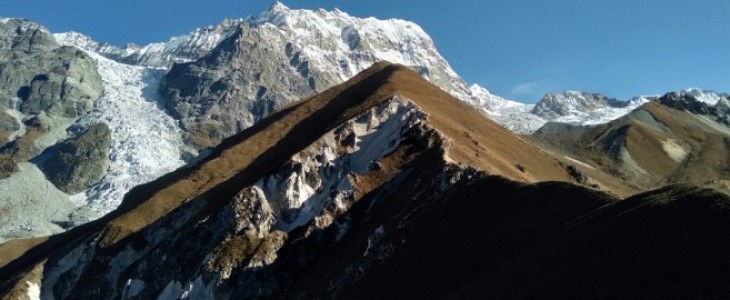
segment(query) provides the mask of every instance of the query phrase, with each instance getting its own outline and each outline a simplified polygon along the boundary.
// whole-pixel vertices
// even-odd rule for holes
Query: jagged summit
[[[218,24],[197,29],[187,34],[174,37],[165,42],[159,42],[141,46],[130,44],[120,47],[106,43],[100,43],[83,34],[76,32],[67,32],[54,34],[59,43],[98,53],[106,57],[123,63],[151,67],[168,67],[173,63],[193,61],[203,56],[212,49],[221,41],[234,32],[241,20],[227,19]]]
[[[644,97],[629,101],[620,101],[598,93],[593,93],[574,91],[566,91],[561,93],[548,93],[539,101],[536,104],[532,111],[533,114],[555,122],[599,124],[612,120],[621,116],[638,107],[647,101]]]
[[[190,132],[196,147],[202,148],[214,145],[222,139],[241,131],[274,110],[299,99],[317,93],[348,79],[377,61],[386,60],[405,65],[415,70],[423,77],[460,99],[473,103],[477,101],[464,82],[438,53],[431,39],[415,24],[400,20],[361,19],[337,12],[302,10],[288,10],[284,12],[265,12],[259,16],[246,19],[229,37],[222,41],[209,53],[197,61],[174,65],[166,76],[163,88],[168,108],[181,122],[184,129]]]
[[[722,99],[726,99],[730,97],[727,93],[720,93],[710,90],[706,90],[698,88],[689,88],[679,91],[680,94],[687,94],[691,95],[698,101],[706,103],[710,105],[714,105]]]
[[[269,7],[268,11],[286,11],[291,10],[286,5],[279,1],[274,1],[274,3]]]

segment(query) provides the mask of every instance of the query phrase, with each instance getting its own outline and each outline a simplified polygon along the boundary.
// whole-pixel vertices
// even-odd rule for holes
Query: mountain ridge
[[[0,269],[0,294],[12,298],[35,293],[64,299],[130,297],[157,298],[354,298],[426,296],[438,298],[519,295],[546,295],[563,298],[690,295],[700,290],[709,295],[721,295],[726,280],[711,281],[708,273],[693,271],[693,279],[673,276],[675,263],[690,270],[723,270],[729,265],[726,240],[719,237],[730,229],[727,222],[729,197],[711,190],[685,186],[670,186],[624,199],[574,184],[549,180],[570,178],[572,172],[547,152],[529,150],[531,143],[488,120],[472,108],[424,80],[417,72],[403,66],[380,62],[346,82],[317,95],[282,108],[241,133],[225,140],[204,160],[132,190],[116,212],[45,241],[30,241],[13,249],[0,247],[0,254],[41,243]],[[615,271],[599,272],[612,261],[624,267]],[[465,128],[469,122],[493,125]],[[667,290],[658,287],[669,283],[678,288]],[[611,289],[616,284],[633,289]],[[499,158],[509,161],[508,169]],[[522,161],[523,168],[511,164]],[[485,144],[480,135],[490,138]],[[550,271],[564,276],[549,276]],[[625,276],[639,272],[642,276]]]

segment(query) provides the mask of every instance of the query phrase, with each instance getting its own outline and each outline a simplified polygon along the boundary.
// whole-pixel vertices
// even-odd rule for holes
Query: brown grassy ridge
[[[452,160],[512,179],[530,182],[548,180],[569,180],[562,166],[555,160],[535,146],[489,120],[471,107],[426,81],[413,71],[403,66],[380,62],[344,83],[303,101],[284,107],[240,134],[225,140],[213,151],[217,153],[198,165],[180,169],[130,191],[119,208],[99,220],[51,238],[28,253],[18,265],[31,265],[56,252],[63,251],[78,241],[98,235],[100,247],[109,247],[158,220],[191,199],[204,195],[209,203],[204,210],[214,210],[242,187],[252,184],[261,177],[274,171],[294,154],[305,148],[329,130],[386,100],[399,95],[412,101],[428,115],[429,124],[451,141],[447,156]],[[520,171],[515,164],[523,165],[526,171]]]
[[[448,154],[453,160],[513,179],[527,181],[550,180],[569,180],[558,163],[529,143],[484,117],[472,108],[426,81],[413,71],[402,66],[381,62],[342,84],[304,101],[285,108],[272,118],[268,118],[252,130],[223,142],[219,148],[219,156],[205,162],[192,172],[155,192],[145,201],[128,213],[122,215],[109,223],[101,245],[111,244],[125,237],[128,233],[137,231],[178,206],[185,199],[194,198],[235,177],[241,182],[253,181],[275,169],[280,163],[270,163],[277,160],[286,159],[307,146],[326,132],[383,101],[399,95],[411,100],[429,115],[429,124],[453,141]],[[528,172],[520,172],[514,165],[520,161],[526,168]],[[258,170],[252,173],[242,171],[251,168],[255,163]]]

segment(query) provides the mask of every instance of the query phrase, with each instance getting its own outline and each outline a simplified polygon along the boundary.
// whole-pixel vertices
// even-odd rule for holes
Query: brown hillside
[[[577,157],[590,162],[608,173],[619,174],[627,182],[633,184],[636,190],[645,190],[675,183],[705,184],[706,182],[727,179],[730,173],[730,129],[705,116],[671,108],[656,101],[652,101],[623,117],[603,125],[593,126],[572,126],[548,124],[532,136],[542,144],[557,152]]]
[[[620,201],[612,195],[559,180],[606,188],[620,184],[583,157],[555,150],[543,150],[500,127],[404,67],[381,62],[343,84],[277,112],[218,146],[207,159],[130,191],[120,208],[99,220],[42,241],[20,241],[0,247],[6,262],[21,255],[0,268],[0,297],[23,297],[38,286],[43,296],[57,299],[178,298],[210,299],[409,298],[503,298],[518,294],[524,298],[599,298],[606,295],[621,299],[636,296],[665,298],[669,295],[690,296],[706,287],[709,295],[722,295],[728,280],[708,281],[727,272],[726,243],[728,196],[710,191],[679,185]],[[565,136],[560,141],[587,145],[574,153],[607,153],[624,164],[667,148],[661,140],[682,138],[649,110],[609,127],[595,128]],[[694,143],[712,150],[710,134],[696,137]],[[659,162],[654,170],[642,164],[635,169],[659,171],[667,164]],[[590,142],[572,139],[590,134],[597,139]],[[662,285],[679,288],[661,290]]]
[[[515,180],[530,182],[552,180],[571,181],[561,163],[525,140],[485,118],[475,110],[423,79],[415,72],[403,66],[383,62],[374,65],[346,82],[305,100],[281,109],[243,132],[222,142],[210,158],[195,166],[181,169],[130,191],[119,208],[101,219],[52,238],[24,256],[26,262],[38,262],[53,251],[65,251],[68,242],[99,234],[99,246],[109,247],[167,215],[188,201],[205,195],[209,198],[205,209],[214,211],[242,187],[250,185],[263,176],[272,172],[291,157],[337,125],[397,95],[412,101],[428,115],[429,125],[448,140],[446,156],[452,161],[484,170],[490,174],[499,175]]]

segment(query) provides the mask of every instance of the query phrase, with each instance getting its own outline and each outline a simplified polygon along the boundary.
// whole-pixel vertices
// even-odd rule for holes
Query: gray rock
[[[214,145],[223,139],[241,131],[282,106],[322,91],[351,77],[375,63],[385,59],[410,67],[436,85],[464,100],[476,102],[465,83],[438,53],[431,38],[416,24],[399,20],[357,19],[337,10],[330,12],[325,11],[291,10],[278,3],[260,15],[240,21],[235,32],[222,41],[207,55],[194,62],[175,64],[164,78],[161,91],[166,99],[166,106],[172,116],[179,119],[183,129],[190,133],[190,143],[199,149]]]
[[[63,232],[68,222],[68,215],[75,208],[68,196],[60,191],[45,179],[42,172],[32,163],[20,163],[19,171],[8,178],[0,180],[0,243],[12,238],[24,238],[50,235]]]
[[[85,131],[73,138],[58,144],[49,150],[49,158],[40,166],[46,176],[58,189],[70,194],[75,194],[82,191],[92,184],[100,180],[104,175],[109,166],[109,156],[111,140],[111,135],[110,131],[106,125],[102,123],[98,123],[93,125]]]
[[[37,114],[43,111],[50,116],[72,117],[78,117],[90,111],[94,102],[100,97],[102,89],[101,79],[97,71],[95,61],[82,51],[71,47],[61,47],[56,49],[31,56],[25,59],[19,59],[0,64],[0,107],[17,109],[26,114]]]
[[[310,73],[308,63],[290,48],[280,47],[278,39],[271,39],[261,30],[252,30],[246,25],[241,25],[232,37],[224,41],[209,55],[194,63],[176,64],[165,77],[162,88],[166,98],[168,111],[176,118],[180,119],[183,128],[191,134],[193,145],[202,148],[215,145],[221,140],[243,130],[281,106],[317,91],[317,85],[327,87],[336,82],[336,78]]]
[[[56,40],[47,29],[40,25],[31,21],[23,19],[4,19],[0,24],[0,62],[4,62],[16,59],[21,59],[27,56],[52,50],[58,47]]]

